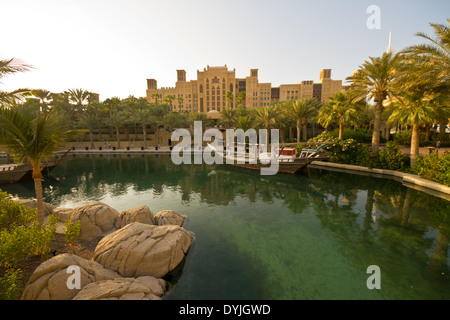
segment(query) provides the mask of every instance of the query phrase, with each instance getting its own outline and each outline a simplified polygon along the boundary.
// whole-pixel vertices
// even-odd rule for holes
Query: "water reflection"
[[[364,291],[365,296],[361,295],[356,284],[350,285],[347,293],[343,297],[357,298],[361,297],[399,299],[419,298],[432,299],[450,299],[449,261],[450,211],[450,202],[403,186],[396,181],[329,171],[311,170],[298,176],[283,175],[261,176],[256,172],[223,165],[173,165],[168,155],[108,155],[77,156],[57,167],[44,183],[45,200],[56,205],[82,203],[124,197],[127,208],[143,204],[130,201],[142,194],[152,201],[159,199],[171,201],[170,205],[187,208],[192,204],[192,215],[201,208],[213,208],[215,213],[224,210],[236,210],[236,214],[216,214],[213,221],[210,216],[202,215],[203,223],[216,232],[205,231],[206,227],[194,221],[191,225],[195,232],[211,241],[208,245],[200,244],[195,254],[205,256],[201,251],[222,251],[221,261],[232,254],[226,247],[211,247],[211,242],[224,242],[220,234],[226,226],[227,246],[232,247],[235,261],[239,261],[261,279],[263,271],[249,266],[248,249],[242,246],[251,242],[244,234],[257,237],[261,234],[267,235],[275,228],[285,230],[274,236],[274,241],[289,241],[298,248],[310,240],[313,249],[315,239],[290,240],[284,237],[291,233],[298,238],[298,225],[314,225],[311,216],[320,226],[315,232],[331,240],[324,250],[324,256],[336,251],[345,258],[345,267],[357,269],[362,275],[357,281],[364,280],[364,273],[370,261],[379,266],[382,271],[382,290],[377,293]],[[302,262],[283,257],[281,265],[273,257],[277,254],[266,247],[254,247],[252,252],[261,252],[251,256],[267,269],[266,274],[275,272],[270,268],[279,268],[277,272],[284,273],[293,272]],[[192,291],[192,279],[197,273],[196,280],[208,273],[200,266],[188,261],[186,265],[192,275],[183,274],[180,287]],[[299,279],[291,279],[283,288],[285,294],[278,293],[277,297],[294,298],[323,298],[323,293],[313,293],[314,288],[302,295],[295,290],[286,296],[286,286],[300,287]],[[4,186],[4,190],[22,196],[33,196],[33,183],[27,183]],[[263,284],[252,277],[253,291],[264,292]],[[261,211],[273,208],[273,213],[254,215],[250,210]],[[260,297],[253,292],[252,298],[273,298],[273,292]],[[292,248],[287,246],[279,250],[292,255]],[[179,292],[177,297],[185,298],[189,295]],[[223,264],[215,264],[213,268],[223,268]],[[202,292],[211,298],[210,291]],[[246,252],[247,258],[242,258],[242,252]],[[261,240],[253,246],[261,246]],[[270,252],[270,258],[262,257]],[[282,214],[285,210],[291,217]],[[282,226],[279,220],[287,221]],[[225,286],[231,281],[224,281]]]

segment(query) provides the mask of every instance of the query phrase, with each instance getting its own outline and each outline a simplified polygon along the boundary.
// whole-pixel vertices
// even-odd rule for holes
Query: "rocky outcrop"
[[[81,221],[80,239],[85,240],[94,240],[114,230],[119,213],[113,208],[101,202],[94,202],[75,208],[71,215],[70,219],[72,222]]]
[[[162,278],[177,267],[184,258],[188,251],[192,243],[192,238],[191,234],[181,227],[173,225],[156,226],[134,222],[104,237],[98,244],[94,252],[94,259],[105,267],[117,272],[122,276],[126,277],[153,276],[158,278]]]
[[[74,300],[161,300],[161,297],[165,291],[167,283],[164,280],[155,278],[150,276],[142,276],[144,277],[132,278],[117,278],[113,280],[107,280],[91,283],[81,289],[73,299]]]
[[[78,266],[80,269],[80,278],[81,288],[93,282],[105,280],[110,280],[120,278],[120,275],[113,271],[105,268],[100,264],[94,261],[84,259],[74,254],[66,253],[55,256],[38,266],[30,278],[26,287],[22,295],[22,300],[70,300],[78,293],[79,289],[70,289],[67,285],[67,279],[72,275],[66,271],[69,266]]]
[[[155,216],[154,220],[154,224],[159,226],[166,225],[175,225],[182,226],[186,217],[186,216],[180,214],[172,210],[163,210],[158,212]]]
[[[130,223],[134,222],[138,222],[146,224],[154,224],[154,218],[153,214],[147,206],[143,205],[136,208],[129,209],[124,211],[120,212],[117,220],[115,225],[116,229],[119,229]]]

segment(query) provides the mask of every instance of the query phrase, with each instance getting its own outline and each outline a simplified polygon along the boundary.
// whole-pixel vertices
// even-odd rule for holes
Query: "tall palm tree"
[[[318,116],[318,123],[326,127],[333,123],[337,123],[339,126],[339,139],[342,140],[345,125],[351,124],[355,124],[357,121],[357,117],[360,110],[357,103],[352,103],[351,99],[346,93],[342,92],[337,92],[334,96],[330,97],[329,101],[320,109]]]
[[[254,122],[253,118],[249,115],[245,115],[247,116],[241,116],[237,117],[236,122],[236,128],[242,129],[244,132],[251,128],[252,128]]]
[[[0,126],[3,130],[2,142],[17,162],[29,161],[32,167],[32,177],[34,181],[37,203],[37,220],[39,224],[44,224],[44,207],[42,185],[41,163],[47,158],[53,155],[63,141],[68,132],[63,126],[61,120],[53,110],[41,113],[36,117],[34,114],[28,113],[18,107],[0,108]]]
[[[15,73],[29,71],[32,67],[31,65],[23,64],[16,59],[12,58],[10,59],[0,59],[0,82],[5,76],[10,75]],[[15,102],[18,100],[23,100],[25,97],[30,95],[30,90],[22,88],[23,89],[18,89],[11,92],[0,91],[0,105],[6,104],[10,104]]]
[[[223,110],[222,108],[221,114],[220,123],[227,129],[232,127],[236,120],[236,114],[235,109],[229,108],[224,108]]]
[[[137,110],[134,117],[135,117],[135,121],[141,125],[143,132],[144,144],[144,148],[147,148],[147,126],[152,124],[156,122],[152,115],[150,110],[148,109],[141,109]]]
[[[388,97],[393,96],[394,90],[393,82],[397,76],[397,72],[400,66],[400,60],[401,54],[383,53],[382,57],[370,57],[370,61],[365,61],[351,77],[347,77],[347,81],[351,82],[350,86],[355,102],[368,99],[373,99],[375,103],[374,111],[375,115],[372,139],[372,150],[378,153],[380,141],[380,135],[382,116],[384,109],[384,103]]]
[[[392,100],[399,103],[398,107],[394,109],[388,121],[396,121],[402,124],[412,126],[412,131],[410,157],[411,165],[412,167],[415,163],[415,159],[419,154],[419,130],[421,126],[432,121],[433,113],[432,105],[434,102],[435,97],[434,97],[419,89],[414,91],[406,91],[402,92],[401,97],[398,96]]]
[[[292,120],[296,122],[297,132],[297,142],[300,142],[301,130],[303,125],[303,137],[306,141],[307,137],[307,123],[309,118],[316,114],[319,104],[318,100],[314,98],[308,99],[303,99],[291,101],[283,104],[284,105],[283,110],[288,117]]]
[[[85,112],[78,119],[78,126],[81,128],[90,130],[89,131],[90,145],[92,150],[94,147],[93,129],[98,128],[98,118],[93,113]]]
[[[449,121],[448,109],[450,104],[449,98],[450,86],[450,19],[447,18],[448,26],[441,24],[429,23],[434,30],[435,38],[421,32],[416,33],[416,35],[428,41],[428,43],[411,46],[402,51],[410,59],[415,62],[413,70],[416,70],[415,74],[410,74],[414,79],[414,85],[420,85],[437,94],[441,95],[441,103],[435,106],[435,120],[439,123],[441,140],[445,140],[445,129]]]

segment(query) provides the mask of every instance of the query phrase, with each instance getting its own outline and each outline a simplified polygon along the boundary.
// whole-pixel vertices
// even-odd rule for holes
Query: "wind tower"
[[[392,32],[390,32],[389,35],[389,41],[388,46],[386,51],[388,54],[392,52],[391,45],[391,38]]]

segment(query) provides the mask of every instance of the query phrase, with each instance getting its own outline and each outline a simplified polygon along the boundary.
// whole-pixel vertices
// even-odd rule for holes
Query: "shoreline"
[[[400,182],[407,187],[409,187],[450,201],[450,187],[441,184],[421,177],[417,175],[393,170],[371,168],[353,165],[333,163],[332,162],[314,161],[308,166],[315,169],[322,169],[362,175],[374,176],[375,177],[393,179]]]

